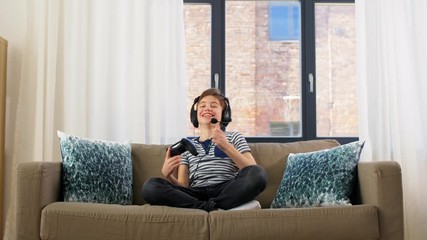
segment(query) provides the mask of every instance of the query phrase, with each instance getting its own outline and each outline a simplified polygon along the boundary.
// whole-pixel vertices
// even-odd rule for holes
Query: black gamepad
[[[176,143],[171,146],[171,157],[178,155],[180,155],[186,151],[189,151],[192,155],[197,156],[198,154],[198,153],[195,146],[194,145],[190,140],[186,138],[182,138],[179,142]]]

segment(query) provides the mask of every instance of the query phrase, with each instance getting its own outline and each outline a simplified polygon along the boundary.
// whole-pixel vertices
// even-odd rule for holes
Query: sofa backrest
[[[259,195],[257,199],[261,204],[264,209],[269,207],[275,195],[283,175],[289,153],[295,153],[308,152],[335,147],[339,145],[338,141],[326,139],[328,140],[320,140],[302,141],[287,143],[249,143],[252,153],[258,164],[264,168],[268,175],[268,185],[264,192]],[[141,191],[143,183],[149,178],[154,177],[162,177],[161,170],[168,145],[155,145],[132,143],[133,174],[133,203],[139,205],[146,203],[142,196]]]
[[[132,149],[133,173],[133,204],[140,205],[144,204],[145,202],[142,195],[142,186],[146,180],[152,177],[162,177],[161,170],[163,164],[167,149],[168,145],[143,144],[133,143],[131,145]]]

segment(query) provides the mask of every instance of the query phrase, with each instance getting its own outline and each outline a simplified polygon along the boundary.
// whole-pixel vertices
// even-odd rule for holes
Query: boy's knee
[[[259,189],[260,192],[264,190],[266,187],[268,183],[268,176],[264,168],[258,165],[251,165],[241,170],[246,171],[247,177],[251,183],[253,183],[257,189]]]
[[[157,195],[157,190],[160,184],[161,185],[163,184],[161,183],[163,179],[159,178],[150,178],[145,181],[142,187],[142,195],[145,201],[149,203],[152,203]]]
[[[263,191],[265,189],[268,183],[268,176],[265,170],[265,169],[258,165],[254,165],[257,173],[255,177],[260,185]]]

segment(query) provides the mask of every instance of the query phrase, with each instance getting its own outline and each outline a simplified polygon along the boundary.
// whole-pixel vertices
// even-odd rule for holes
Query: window
[[[219,87],[230,99],[233,121],[226,129],[239,131],[250,141],[270,141],[281,142],[322,138],[334,138],[343,143],[356,140],[358,132],[355,67],[354,0],[328,1],[322,0],[242,1],[236,0],[185,0],[185,15],[187,70],[189,82],[189,109],[194,97],[207,87]],[[189,124],[189,136],[194,134],[193,127]]]

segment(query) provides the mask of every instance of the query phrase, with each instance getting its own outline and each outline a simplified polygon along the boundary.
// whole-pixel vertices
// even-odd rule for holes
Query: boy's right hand
[[[181,163],[181,155],[177,155],[173,157],[170,157],[171,154],[171,150],[169,146],[168,148],[163,165],[161,171],[164,177],[168,179],[174,172],[179,166]]]

